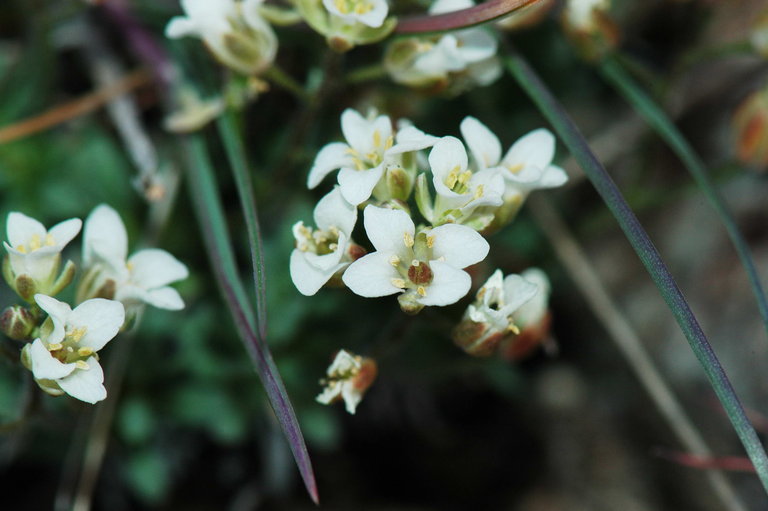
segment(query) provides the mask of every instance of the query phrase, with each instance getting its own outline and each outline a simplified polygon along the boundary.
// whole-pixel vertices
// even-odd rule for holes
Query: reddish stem
[[[746,457],[734,456],[712,457],[695,455],[687,453],[674,451],[661,450],[656,454],[660,457],[687,467],[704,470],[709,469],[718,469],[728,471],[755,473],[755,469],[750,459]]]
[[[540,1],[542,0],[490,0],[475,6],[452,12],[434,15],[420,16],[405,19],[399,22],[395,30],[396,33],[407,34],[413,34],[444,31],[465,28],[493,20]]]

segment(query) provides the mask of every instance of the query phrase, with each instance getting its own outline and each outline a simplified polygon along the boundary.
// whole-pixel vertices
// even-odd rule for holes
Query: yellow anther
[[[88,347],[82,347],[78,349],[78,355],[81,356],[86,357],[92,355],[94,352],[92,348]]]
[[[373,139],[374,147],[378,148],[379,147],[381,146],[381,134],[379,130],[375,130],[373,134]],[[356,13],[359,8],[364,6],[362,4],[358,4],[356,8]]]
[[[482,300],[487,291],[487,288],[483,287],[477,292],[476,298],[477,296],[477,299]]]
[[[300,243],[297,248],[301,251],[303,252],[307,252],[309,249],[309,247],[307,243]]]
[[[16,250],[22,253],[27,253],[27,251],[26,246],[22,245],[18,245],[16,248]]]
[[[429,248],[432,248],[435,242],[435,237],[433,236],[427,236],[426,240],[428,249]]]
[[[52,235],[53,234],[48,233],[47,235],[46,233],[45,244],[47,246],[55,246],[55,240]]]
[[[468,170],[459,175],[458,179],[459,183],[463,185],[465,184],[471,179],[472,175],[472,171]]]
[[[505,167],[511,172],[516,174],[517,173],[524,168],[523,164],[517,163],[519,164],[509,165]]]
[[[90,367],[85,361],[79,360],[75,363],[77,368],[82,370],[86,370],[90,369]]]
[[[358,151],[355,149],[351,147],[348,147],[345,151],[346,154],[353,156],[358,156]]]
[[[445,183],[448,188],[451,189],[456,185],[458,178],[458,172],[459,168],[458,167],[454,167],[447,175]]]
[[[426,296],[426,290],[424,286],[418,286],[417,291],[418,294],[423,297]]]
[[[340,12],[344,14],[345,14],[349,13],[349,9],[345,0],[335,0],[334,4],[339,11]]]
[[[394,144],[394,140],[393,136],[390,135],[386,140],[384,149],[387,150],[391,148]]]
[[[365,169],[365,166],[361,159],[356,157],[357,158],[353,158],[353,162],[355,163],[356,170],[360,171]]]
[[[373,9],[372,5],[371,5],[367,3],[360,3],[362,4],[358,4],[355,8],[355,13],[361,15],[366,13],[372,10]]]
[[[87,331],[87,327],[80,327],[75,329],[68,331],[66,335],[75,342],[79,342],[82,337],[84,336]]]
[[[391,265],[396,267],[400,264],[401,260],[400,259],[397,255],[394,255],[390,257],[389,262]]]
[[[400,289],[404,289],[406,287],[406,283],[404,279],[398,278],[392,278],[391,281],[392,285]]]
[[[482,197],[484,193],[484,186],[481,184],[477,186],[474,196],[475,199],[478,199]]]
[[[403,236],[403,241],[405,246],[409,248],[413,247],[414,243],[414,239],[412,235],[408,232],[405,232]]]
[[[327,247],[332,251],[334,251],[338,249],[338,244],[336,243],[332,243]]]
[[[508,327],[507,326],[507,330],[515,334],[516,335],[520,333],[520,331],[518,327],[513,323],[510,323]]]
[[[64,346],[60,343],[56,343],[52,344],[49,344],[46,348],[50,351],[57,351],[62,349],[63,347]]]
[[[42,246],[41,238],[38,234],[34,234],[31,238],[29,244],[31,251],[34,251],[38,249]]]

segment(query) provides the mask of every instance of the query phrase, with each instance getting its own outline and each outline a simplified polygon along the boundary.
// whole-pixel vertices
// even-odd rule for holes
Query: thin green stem
[[[764,489],[768,492],[768,458],[762,445],[718,359],[674,279],[638,219],[605,169],[592,152],[583,136],[560,104],[522,56],[513,50],[505,61],[508,70],[550,123],[578,162],[616,219],[656,285],[702,366],[756,470]]]
[[[299,99],[305,102],[311,101],[312,97],[304,88],[300,83],[276,65],[272,65],[264,74],[264,77],[295,95]]]
[[[666,114],[628,73],[624,69],[618,59],[609,55],[600,65],[599,69],[603,75],[625,98],[669,146],[681,160],[716,211],[724,225],[746,272],[767,333],[768,331],[768,301],[748,246],[727,206],[710,177],[704,163]]]
[[[205,244],[217,282],[230,311],[237,330],[262,382],[273,410],[287,439],[307,490],[314,502],[319,503],[317,487],[308,453],[296,416],[265,339],[261,335],[248,298],[238,273],[235,259],[209,155],[203,139],[198,135],[189,137],[187,144],[189,187]]]
[[[370,81],[377,80],[387,76],[386,68],[380,63],[369,65],[355,69],[347,74],[345,78],[345,81],[350,84],[355,84]]]

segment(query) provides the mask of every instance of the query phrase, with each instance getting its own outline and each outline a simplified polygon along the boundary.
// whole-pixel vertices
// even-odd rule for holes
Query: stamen
[[[40,248],[42,245],[40,237],[38,234],[34,234],[31,238],[29,244],[31,251],[34,251]]]
[[[426,296],[426,290],[424,286],[418,286],[417,291],[418,294],[423,297]]]
[[[392,278],[391,281],[392,285],[398,288],[403,289],[406,287],[406,283],[404,279],[398,278]]]
[[[83,327],[76,328],[67,332],[66,335],[75,342],[79,342],[86,333],[87,332],[87,328],[83,326]]]
[[[512,165],[508,165],[506,168],[511,172],[516,174],[517,173],[524,167],[524,165],[520,163]]]
[[[332,243],[328,245],[328,248],[332,251],[336,251],[338,248],[338,244],[336,243]]]
[[[464,185],[471,179],[472,175],[472,171],[468,170],[459,175],[458,180],[460,184]]]
[[[60,343],[56,343],[52,344],[49,344],[46,348],[50,351],[57,351],[62,349],[63,347],[64,346]]]
[[[508,330],[516,335],[520,333],[520,331],[518,327],[513,323],[510,323],[506,330]]]
[[[384,149],[387,150],[391,148],[394,144],[394,140],[393,136],[390,135],[386,140]]]
[[[78,355],[85,357],[89,356],[93,354],[93,349],[89,347],[82,347],[78,349]]]
[[[77,368],[83,370],[88,370],[91,368],[90,367],[85,361],[79,360],[75,362]]]
[[[46,233],[45,244],[47,246],[55,246],[55,240],[52,234],[48,233],[47,235]]]
[[[482,197],[484,193],[484,186],[481,184],[477,186],[474,196],[475,199],[478,199]]]
[[[392,255],[394,256],[390,257],[389,262],[391,265],[396,267],[399,266],[400,262],[401,262],[400,258],[396,255]]]
[[[27,253],[27,249],[26,246],[22,245],[20,245],[16,247],[16,251],[17,250],[22,253]]]
[[[377,148],[381,146],[381,134],[379,130],[375,130],[373,134],[373,139],[374,147],[378,147]],[[358,14],[362,14],[359,12],[357,12],[358,8],[362,6],[362,4],[358,4],[356,11]]]
[[[414,239],[412,235],[408,232],[405,232],[403,236],[404,245],[409,248],[413,247],[414,243]]]
[[[349,9],[345,0],[335,0],[334,4],[339,11],[344,14],[345,14],[349,13]]]
[[[434,244],[435,240],[435,237],[433,236],[427,236],[426,240],[428,249],[429,248],[432,248]]]

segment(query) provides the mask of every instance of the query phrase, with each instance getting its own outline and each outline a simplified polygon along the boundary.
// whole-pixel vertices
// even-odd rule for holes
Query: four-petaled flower
[[[367,120],[355,110],[346,109],[341,116],[341,128],[347,143],[336,142],[328,144],[320,150],[310,171],[307,184],[310,189],[314,188],[330,173],[339,168],[338,181],[342,195],[347,202],[356,206],[369,198],[388,167],[403,167],[403,154],[427,148],[438,139],[424,133],[412,126],[407,126],[394,134],[390,118],[384,114]]]
[[[340,18],[347,25],[356,23],[360,23],[371,28],[378,28],[382,26],[388,13],[388,6],[386,0],[323,0],[323,5],[331,14]]]
[[[361,255],[362,248],[352,243],[351,234],[357,219],[357,208],[346,201],[337,186],[332,191],[320,200],[314,210],[315,229],[307,227],[300,221],[292,227],[297,246],[290,255],[290,272],[292,280],[299,291],[306,296],[314,295],[333,275],[347,267],[355,259]]]
[[[103,385],[104,375],[96,354],[103,347],[118,333],[125,320],[125,312],[122,304],[115,301],[97,298],[85,301],[73,310],[66,304],[46,295],[37,294],[34,301],[50,316],[41,328],[42,336],[25,346],[22,352],[22,361],[33,373],[35,379],[42,389],[51,395],[60,395],[66,393],[80,400],[91,403],[103,400],[107,394]]]
[[[489,244],[475,230],[462,225],[448,224],[416,233],[414,224],[409,215],[401,210],[386,209],[368,205],[364,212],[364,224],[367,235],[376,250],[351,264],[342,277],[344,282],[355,294],[366,297],[376,297],[402,293],[399,299],[402,308],[407,312],[416,313],[424,306],[442,306],[455,303],[469,291],[472,278],[462,269],[484,260],[489,250]]]
[[[35,293],[41,292],[55,294],[68,284],[74,273],[74,266],[69,267],[56,282],[61,259],[60,254],[64,247],[68,243],[80,232],[82,221],[75,218],[64,221],[47,230],[40,222],[19,212],[11,212],[7,219],[7,230],[8,242],[3,242],[9,258],[3,269],[8,284],[16,290],[23,299],[31,302]]]
[[[499,170],[495,168],[485,168],[475,173],[468,167],[468,158],[463,144],[456,137],[443,137],[433,147],[428,158],[433,177],[433,182],[437,195],[435,202],[433,218],[428,219],[435,225],[450,222],[463,223],[476,208],[483,206],[502,206],[505,187],[504,180]]]
[[[126,229],[118,213],[108,205],[99,205],[94,209],[86,220],[84,229],[83,262],[86,273],[81,283],[78,292],[80,299],[95,297],[109,298],[122,302],[129,310],[129,314],[138,310],[144,303],[160,308],[178,311],[184,307],[184,303],[178,292],[168,285],[188,277],[187,267],[166,251],[159,249],[144,249],[136,252],[127,259],[128,242]]]
[[[453,334],[454,342],[472,355],[485,356],[490,355],[502,339],[510,335],[519,333],[519,329],[514,319],[516,313],[536,296],[538,291],[537,284],[529,281],[522,276],[513,274],[504,278],[501,270],[496,270],[484,285],[478,290],[474,303],[470,304],[461,323],[454,329]]]
[[[325,387],[324,391],[315,398],[320,404],[330,404],[340,400],[344,400],[347,413],[354,414],[365,392],[375,380],[377,373],[377,367],[375,362],[372,358],[358,356],[344,350],[340,350],[327,370],[327,378],[320,381]]]
[[[174,17],[168,24],[165,31],[167,38],[177,38],[188,36],[200,37],[215,57],[225,65],[239,72],[250,75],[262,71],[271,65],[276,55],[278,43],[277,38],[268,22],[264,20],[259,11],[263,0],[181,0],[185,15]]]

